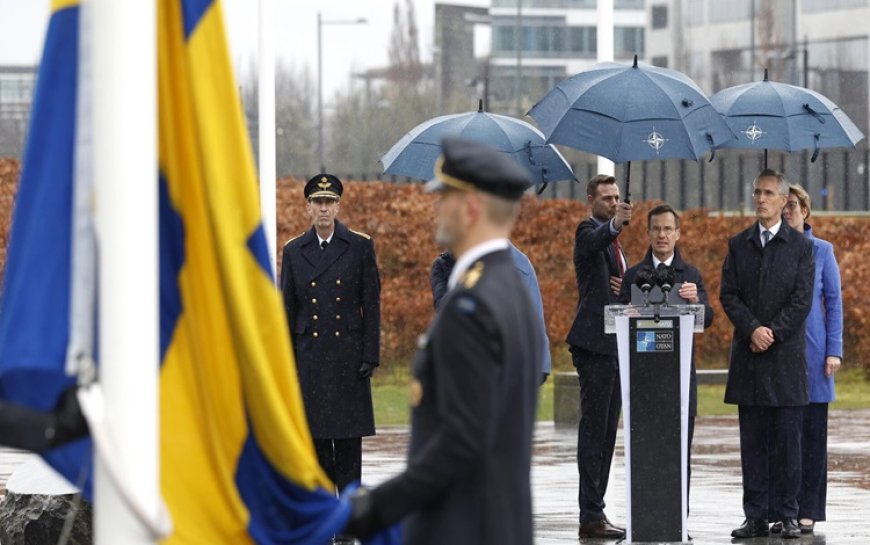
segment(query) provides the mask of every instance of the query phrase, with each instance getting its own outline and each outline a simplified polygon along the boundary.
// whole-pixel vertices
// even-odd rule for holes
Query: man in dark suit
[[[714,316],[700,272],[697,268],[684,261],[676,244],[680,237],[680,217],[670,204],[662,204],[650,209],[647,219],[650,246],[643,260],[626,271],[622,284],[619,298],[621,303],[626,304],[631,303],[631,287],[634,283],[638,270],[644,267],[653,270],[659,267],[671,267],[675,273],[675,283],[682,283],[677,295],[690,304],[704,304],[704,328],[710,327]],[[691,367],[689,401],[687,471],[687,479],[691,478],[691,455],[695,418],[697,414],[697,387],[696,370],[693,357]]]
[[[359,492],[351,498],[351,520],[344,533],[364,538],[403,519],[403,543],[418,545],[528,545],[532,543],[530,472],[532,437],[536,405],[541,337],[529,329],[535,314],[530,299],[510,255],[508,236],[519,211],[519,200],[532,181],[525,169],[508,157],[478,143],[446,138],[442,145],[443,157],[436,169],[436,178],[426,186],[438,194],[436,240],[458,257],[448,283],[448,291],[427,333],[421,338],[413,369],[411,436],[406,470],[370,492]]]
[[[625,530],[614,525],[606,518],[604,496],[607,488],[621,406],[620,384],[615,336],[604,334],[604,306],[617,303],[627,261],[617,238],[624,226],[631,218],[631,204],[619,202],[620,193],[614,177],[598,174],[588,182],[586,190],[591,216],[579,224],[576,231],[573,258],[579,296],[579,303],[574,321],[567,338],[573,362],[579,376],[581,415],[578,431],[577,459],[579,475],[579,538],[621,538]]]
[[[724,309],[734,327],[725,402],[738,405],[743,476],[743,507],[746,518],[743,524],[732,532],[733,537],[743,539],[769,535],[767,512],[779,513],[783,518],[782,538],[800,538],[800,530],[797,523],[800,478],[802,408],[808,404],[804,325],[811,306],[815,266],[811,241],[782,221],[781,215],[790,191],[783,174],[765,168],[755,180],[753,193],[758,221],[731,239],[722,271],[720,298]],[[777,505],[769,505],[769,483],[777,490]],[[774,464],[768,465],[768,451],[773,453]]]
[[[374,369],[379,363],[380,308],[380,285],[373,241],[368,235],[350,230],[336,218],[343,189],[341,181],[331,174],[319,174],[307,182],[304,191],[312,227],[301,235],[287,242],[283,249],[281,284],[285,309],[290,329],[306,414],[320,464],[339,490],[361,477],[361,437],[375,434],[370,379]]]

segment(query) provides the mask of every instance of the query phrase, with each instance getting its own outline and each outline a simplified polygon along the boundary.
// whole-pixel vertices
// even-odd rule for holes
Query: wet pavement
[[[779,536],[733,541],[729,533],[743,521],[737,416],[698,417],[694,439],[689,531],[696,545],[740,543],[751,545],[775,544],[802,545],[870,545],[870,410],[850,411],[831,410],[829,421],[829,479],[827,509],[827,521],[817,523],[815,533],[798,539],[782,540]],[[577,540],[577,506],[576,429],[554,426],[552,422],[539,422],[535,434],[532,476],[533,481],[535,545],[551,545],[571,543],[608,544],[614,540]],[[378,429],[379,435],[363,440],[363,482],[373,485],[402,470],[408,435],[407,427],[391,427]],[[623,439],[620,428],[608,492],[606,498],[608,517],[618,525],[625,520]]]

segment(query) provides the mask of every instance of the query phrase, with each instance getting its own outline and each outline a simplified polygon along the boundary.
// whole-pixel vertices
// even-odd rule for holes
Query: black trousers
[[[828,403],[812,403],[805,408],[802,428],[801,487],[799,497],[799,518],[807,518],[816,521],[826,521],[827,459],[827,443]]]
[[[743,509],[746,517],[777,520],[798,518],[798,495],[801,484],[801,430],[804,407],[776,407],[739,405],[740,442],[743,490]]]
[[[573,363],[578,372],[581,403],[581,416],[578,429],[577,461],[579,476],[579,522],[586,523],[604,519],[604,497],[607,489],[621,407],[620,382],[617,357],[593,353],[573,346],[571,350]]]
[[[361,479],[361,438],[334,439],[314,439],[314,445],[319,463],[330,479],[336,486],[338,492],[344,489],[348,484]]]

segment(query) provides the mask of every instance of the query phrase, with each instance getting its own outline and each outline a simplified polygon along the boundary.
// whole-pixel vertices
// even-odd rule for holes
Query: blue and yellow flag
[[[0,304],[0,397],[42,410],[54,407],[61,392],[76,381],[64,372],[70,334],[71,270],[71,235],[78,85],[78,63],[79,7],[77,1],[54,0],[31,109],[30,125],[23,160],[23,169],[16,198]],[[72,482],[82,484],[81,476],[89,476],[82,486],[89,490],[90,440],[85,439],[44,454],[45,459]]]
[[[159,173],[160,245],[160,446],[161,490],[176,529],[166,544],[324,544],[346,524],[350,507],[334,498],[331,484],[318,465],[303,410],[284,312],[274,282],[259,210],[257,182],[237,89],[230,65],[219,2],[206,0],[158,0]],[[55,405],[59,393],[75,381],[65,373],[71,326],[92,315],[70,319],[71,266],[78,251],[72,242],[78,90],[84,88],[78,80],[79,6],[75,0],[55,0],[40,70],[13,224],[0,311],[0,395],[45,410]],[[83,440],[48,454],[47,459],[73,482],[89,464],[90,440]]]
[[[225,39],[222,10],[218,1],[158,0],[158,22],[161,293],[161,488],[177,530],[166,543],[298,543],[323,544],[344,525],[349,513],[335,501],[330,482],[319,467],[305,419],[284,312],[274,283],[259,208],[257,178]]]

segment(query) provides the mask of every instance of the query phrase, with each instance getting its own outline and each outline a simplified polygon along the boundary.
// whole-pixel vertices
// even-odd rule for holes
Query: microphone
[[[674,286],[676,279],[676,274],[674,269],[669,266],[660,266],[656,270],[656,282],[660,287],[664,295],[665,300],[665,304],[667,307],[669,294]]]
[[[649,294],[656,282],[656,278],[655,271],[651,268],[647,266],[643,266],[636,271],[635,284],[641,291],[643,295],[645,305],[649,305]]]

